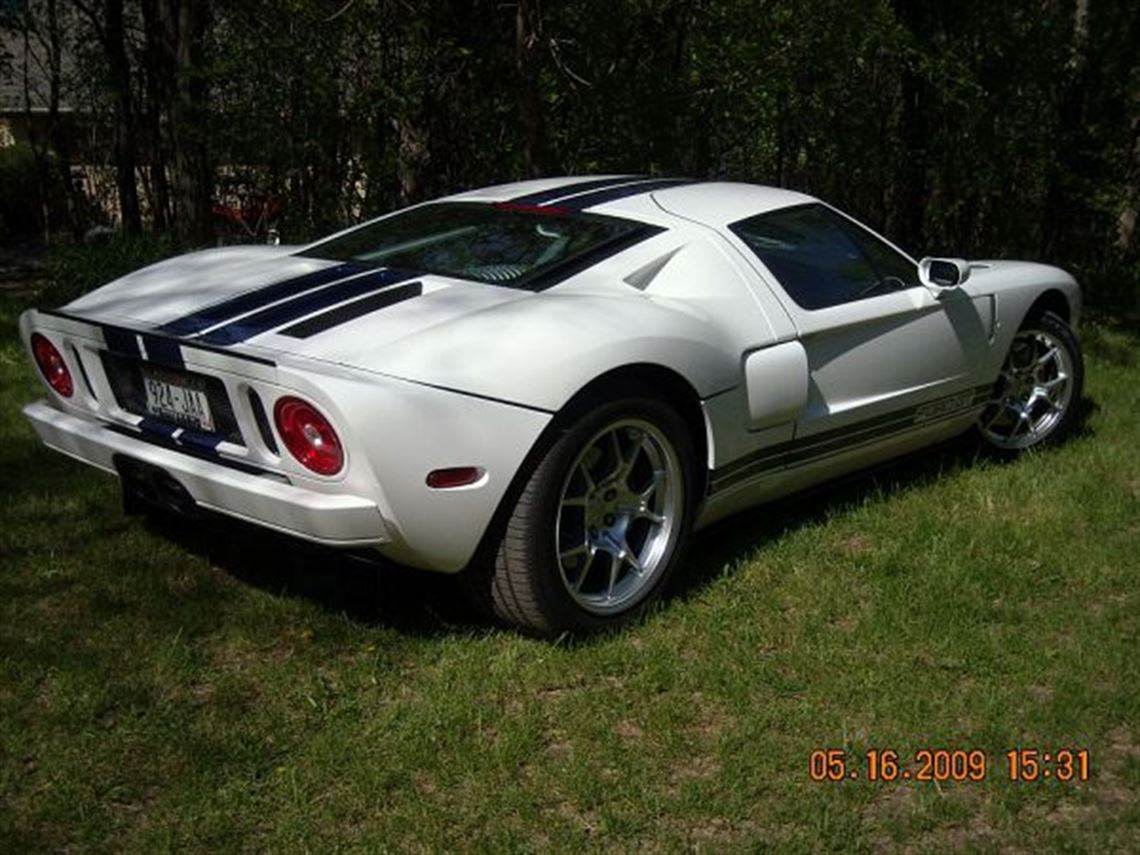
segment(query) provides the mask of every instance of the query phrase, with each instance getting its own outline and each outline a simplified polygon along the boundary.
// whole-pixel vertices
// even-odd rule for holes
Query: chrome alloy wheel
[[[567,590],[579,607],[599,616],[625,611],[649,593],[671,556],[682,514],[685,488],[679,456],[667,436],[653,424],[640,419],[624,419],[611,424],[594,435],[574,461],[561,490],[556,520],[555,545],[560,576]]]
[[[1028,448],[1044,440],[1061,422],[1072,402],[1074,369],[1072,356],[1064,343],[1051,333],[1040,329],[1024,329],[1015,336],[995,389],[995,394],[980,418],[979,427],[986,439],[999,448],[1013,450]]]

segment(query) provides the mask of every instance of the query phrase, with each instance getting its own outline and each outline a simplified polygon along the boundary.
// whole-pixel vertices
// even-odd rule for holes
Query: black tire
[[[699,482],[694,444],[684,421],[666,401],[628,392],[579,414],[564,416],[564,424],[539,451],[529,473],[509,496],[499,523],[490,534],[481,559],[466,572],[465,586],[476,606],[524,632],[545,637],[589,635],[619,627],[638,617],[661,593],[682,560],[691,530],[697,496],[695,487]],[[563,492],[570,489],[572,470],[580,471],[584,457],[611,428],[636,438],[639,424],[652,426],[654,438],[670,445],[680,472],[676,510],[659,559],[629,602],[610,613],[600,614],[578,602],[585,594],[573,594],[556,542],[556,521],[571,511],[562,505]],[[589,565],[582,572],[583,578],[598,571]],[[588,565],[595,557],[575,559]],[[599,562],[610,559],[599,551]],[[590,512],[585,505],[581,511],[585,518]]]
[[[1039,436],[1024,435],[1019,439],[1001,439],[999,430],[994,427],[994,418],[1001,419],[1002,404],[991,404],[982,414],[974,430],[985,448],[1000,456],[1014,456],[1028,450],[1052,446],[1065,440],[1079,424],[1084,377],[1083,356],[1079,340],[1074,330],[1059,316],[1051,312],[1044,312],[1027,318],[1019,329],[1003,364],[1002,373],[996,382],[993,396],[996,402],[1018,397],[1010,392],[1013,386],[1008,377],[1009,373],[1017,369],[1019,359],[1023,362],[1036,356],[1026,348],[1033,344],[1035,336],[1054,344],[1065,352],[1057,358],[1057,366],[1064,366],[1069,378],[1069,385],[1058,415]],[[1030,355],[1019,357],[1018,347]],[[1008,414],[1005,418],[1007,425],[1012,418]],[[1040,405],[1033,412],[1041,412]]]

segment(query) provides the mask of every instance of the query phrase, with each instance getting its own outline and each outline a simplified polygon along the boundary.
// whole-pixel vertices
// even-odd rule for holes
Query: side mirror
[[[919,262],[919,277],[923,284],[936,290],[941,290],[957,288],[966,282],[970,274],[970,263],[964,259],[948,258],[936,258],[926,257]]]

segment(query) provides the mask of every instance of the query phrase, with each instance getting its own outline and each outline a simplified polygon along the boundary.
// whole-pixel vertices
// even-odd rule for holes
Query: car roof
[[[702,182],[673,187],[656,192],[653,196],[660,206],[671,213],[719,228],[748,217],[783,208],[816,202],[813,197],[794,191],[767,186],[733,182]]]
[[[785,189],[748,183],[651,178],[644,176],[618,174],[548,178],[490,186],[447,197],[445,201],[472,201],[549,206],[570,205],[579,209],[636,218],[643,212],[646,197],[651,195],[659,207],[672,214],[717,227],[764,212],[816,201],[813,197]]]

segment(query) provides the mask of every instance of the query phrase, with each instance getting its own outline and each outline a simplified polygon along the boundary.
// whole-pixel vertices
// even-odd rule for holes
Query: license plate
[[[142,377],[146,395],[146,409],[153,416],[194,430],[214,432],[215,426],[206,391],[192,385],[193,379],[174,375],[162,374],[144,369]]]

